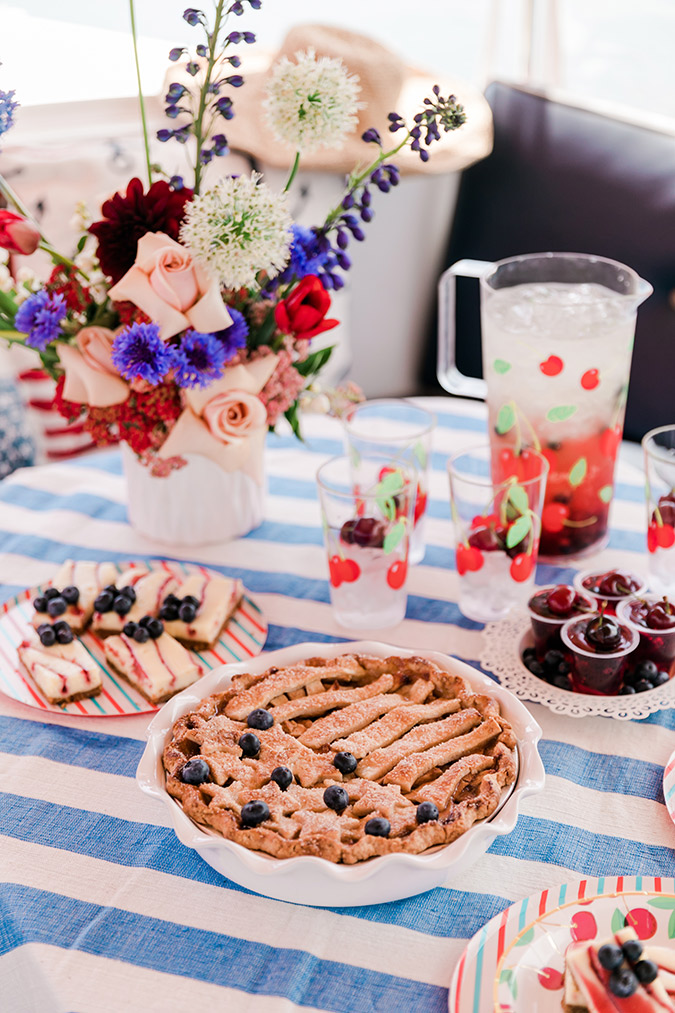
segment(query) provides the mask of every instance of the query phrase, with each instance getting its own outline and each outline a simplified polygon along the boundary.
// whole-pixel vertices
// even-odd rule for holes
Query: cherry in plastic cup
[[[608,573],[612,573],[613,569],[603,570],[600,566],[577,573],[574,578],[573,583],[576,590],[583,594],[588,595],[597,603],[598,610],[604,607],[605,614],[609,616],[616,615],[616,610],[619,603],[629,597],[641,596],[647,585],[642,575],[632,572],[625,571],[630,577],[639,582],[639,586],[631,589],[625,594],[613,595],[598,593],[585,584],[593,578],[601,578]],[[618,572],[624,573],[622,569],[616,568]]]
[[[675,626],[665,629],[651,629],[641,624],[631,614],[633,606],[642,602],[646,602],[651,605],[663,600],[661,596],[654,594],[646,594],[623,600],[617,607],[617,618],[639,634],[639,644],[635,654],[634,661],[651,660],[656,664],[657,668],[668,671],[671,676],[675,673]]]
[[[584,649],[574,638],[588,622],[599,617],[600,612],[580,618],[574,618],[566,622],[561,629],[560,636],[571,665],[570,677],[574,691],[594,695],[617,695],[621,687],[628,659],[638,646],[639,636],[635,630],[625,624],[619,624],[625,644],[619,650],[607,652]]]
[[[542,660],[549,650],[565,651],[560,636],[561,627],[570,619],[593,613],[596,609],[595,599],[586,593],[577,592],[586,607],[574,614],[562,617],[545,616],[538,613],[534,604],[537,598],[544,595],[560,585],[555,583],[547,586],[537,588],[535,594],[529,599],[527,608],[529,613],[534,641],[534,646],[538,660]]]

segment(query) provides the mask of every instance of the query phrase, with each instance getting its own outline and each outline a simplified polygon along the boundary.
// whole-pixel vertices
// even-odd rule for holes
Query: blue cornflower
[[[66,305],[64,296],[52,294],[42,289],[28,297],[18,310],[15,317],[15,329],[28,335],[26,345],[43,352],[47,345],[61,334],[61,323],[66,315]]]
[[[14,110],[18,107],[18,103],[14,99],[15,91],[13,90],[6,92],[0,90],[0,135],[8,131],[12,126],[14,122]]]
[[[206,387],[219,378],[222,374],[226,359],[226,351],[224,345],[214,334],[197,332],[189,329],[185,334],[179,347],[175,349],[175,380],[179,386],[188,388],[197,387]]]
[[[225,359],[225,363],[232,359],[238,350],[246,346],[246,341],[249,331],[248,325],[242,313],[232,307],[228,307],[229,312],[232,319],[232,324],[227,328],[217,332],[215,336],[221,343],[224,349]]]
[[[130,381],[141,378],[150,384],[158,384],[175,364],[174,351],[161,339],[159,327],[156,323],[134,323],[116,337],[112,348],[112,361],[119,373]]]

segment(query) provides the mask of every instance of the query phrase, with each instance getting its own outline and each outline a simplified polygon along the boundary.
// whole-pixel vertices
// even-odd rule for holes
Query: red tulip
[[[0,209],[0,247],[19,254],[30,255],[36,250],[41,240],[41,234],[36,227],[21,216],[11,211]]]
[[[275,309],[275,320],[281,331],[295,335],[296,340],[307,340],[338,325],[339,321],[325,318],[331,303],[330,297],[319,278],[314,275],[308,275],[302,279],[289,295],[278,303]]]

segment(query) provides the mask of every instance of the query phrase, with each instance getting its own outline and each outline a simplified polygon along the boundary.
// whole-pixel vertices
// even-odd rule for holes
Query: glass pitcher
[[[542,522],[540,554],[550,560],[567,560],[597,551],[607,542],[609,507],[613,493],[615,459],[622,435],[637,308],[653,292],[652,286],[623,264],[596,256],[567,253],[546,253],[520,256],[492,263],[462,259],[440,277],[438,377],[443,387],[451,393],[487,399],[489,417],[489,432],[495,468],[529,445],[542,452],[550,466]],[[464,376],[457,368],[455,358],[455,276],[480,278],[483,380]]]

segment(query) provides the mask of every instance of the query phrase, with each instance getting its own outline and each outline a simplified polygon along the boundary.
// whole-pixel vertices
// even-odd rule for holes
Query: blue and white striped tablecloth
[[[532,711],[544,730],[541,751],[548,777],[546,791],[525,801],[515,832],[499,840],[456,882],[409,900],[362,909],[311,909],[262,898],[224,879],[174,838],[162,806],[140,793],[133,778],[143,747],[147,716],[98,719],[54,717],[0,696],[0,1008],[5,1013],[108,1013],[205,1009],[243,1011],[331,1010],[441,1013],[447,1009],[447,987],[465,941],[496,913],[533,891],[588,875],[675,875],[675,829],[665,808],[661,784],[664,765],[675,746],[675,711],[664,711],[642,722],[565,718],[533,704]],[[314,417],[305,448],[289,437],[270,437],[267,461],[270,489],[265,523],[248,537],[228,545],[173,553],[243,578],[268,616],[268,650],[307,640],[345,640],[331,613],[314,477],[319,462],[341,449],[338,423]],[[111,452],[69,463],[22,470],[0,484],[0,601],[50,576],[64,558],[122,559],[161,556],[161,550],[128,527],[119,454]],[[428,401],[440,417],[434,445],[427,555],[410,574],[407,619],[386,638],[399,646],[446,651],[477,665],[482,628],[459,614],[445,468],[448,452],[485,439],[484,405],[448,399]],[[610,545],[596,558],[600,564],[645,567],[645,524],[641,471],[625,459],[619,466]],[[539,566],[538,583],[571,577],[571,569]]]

